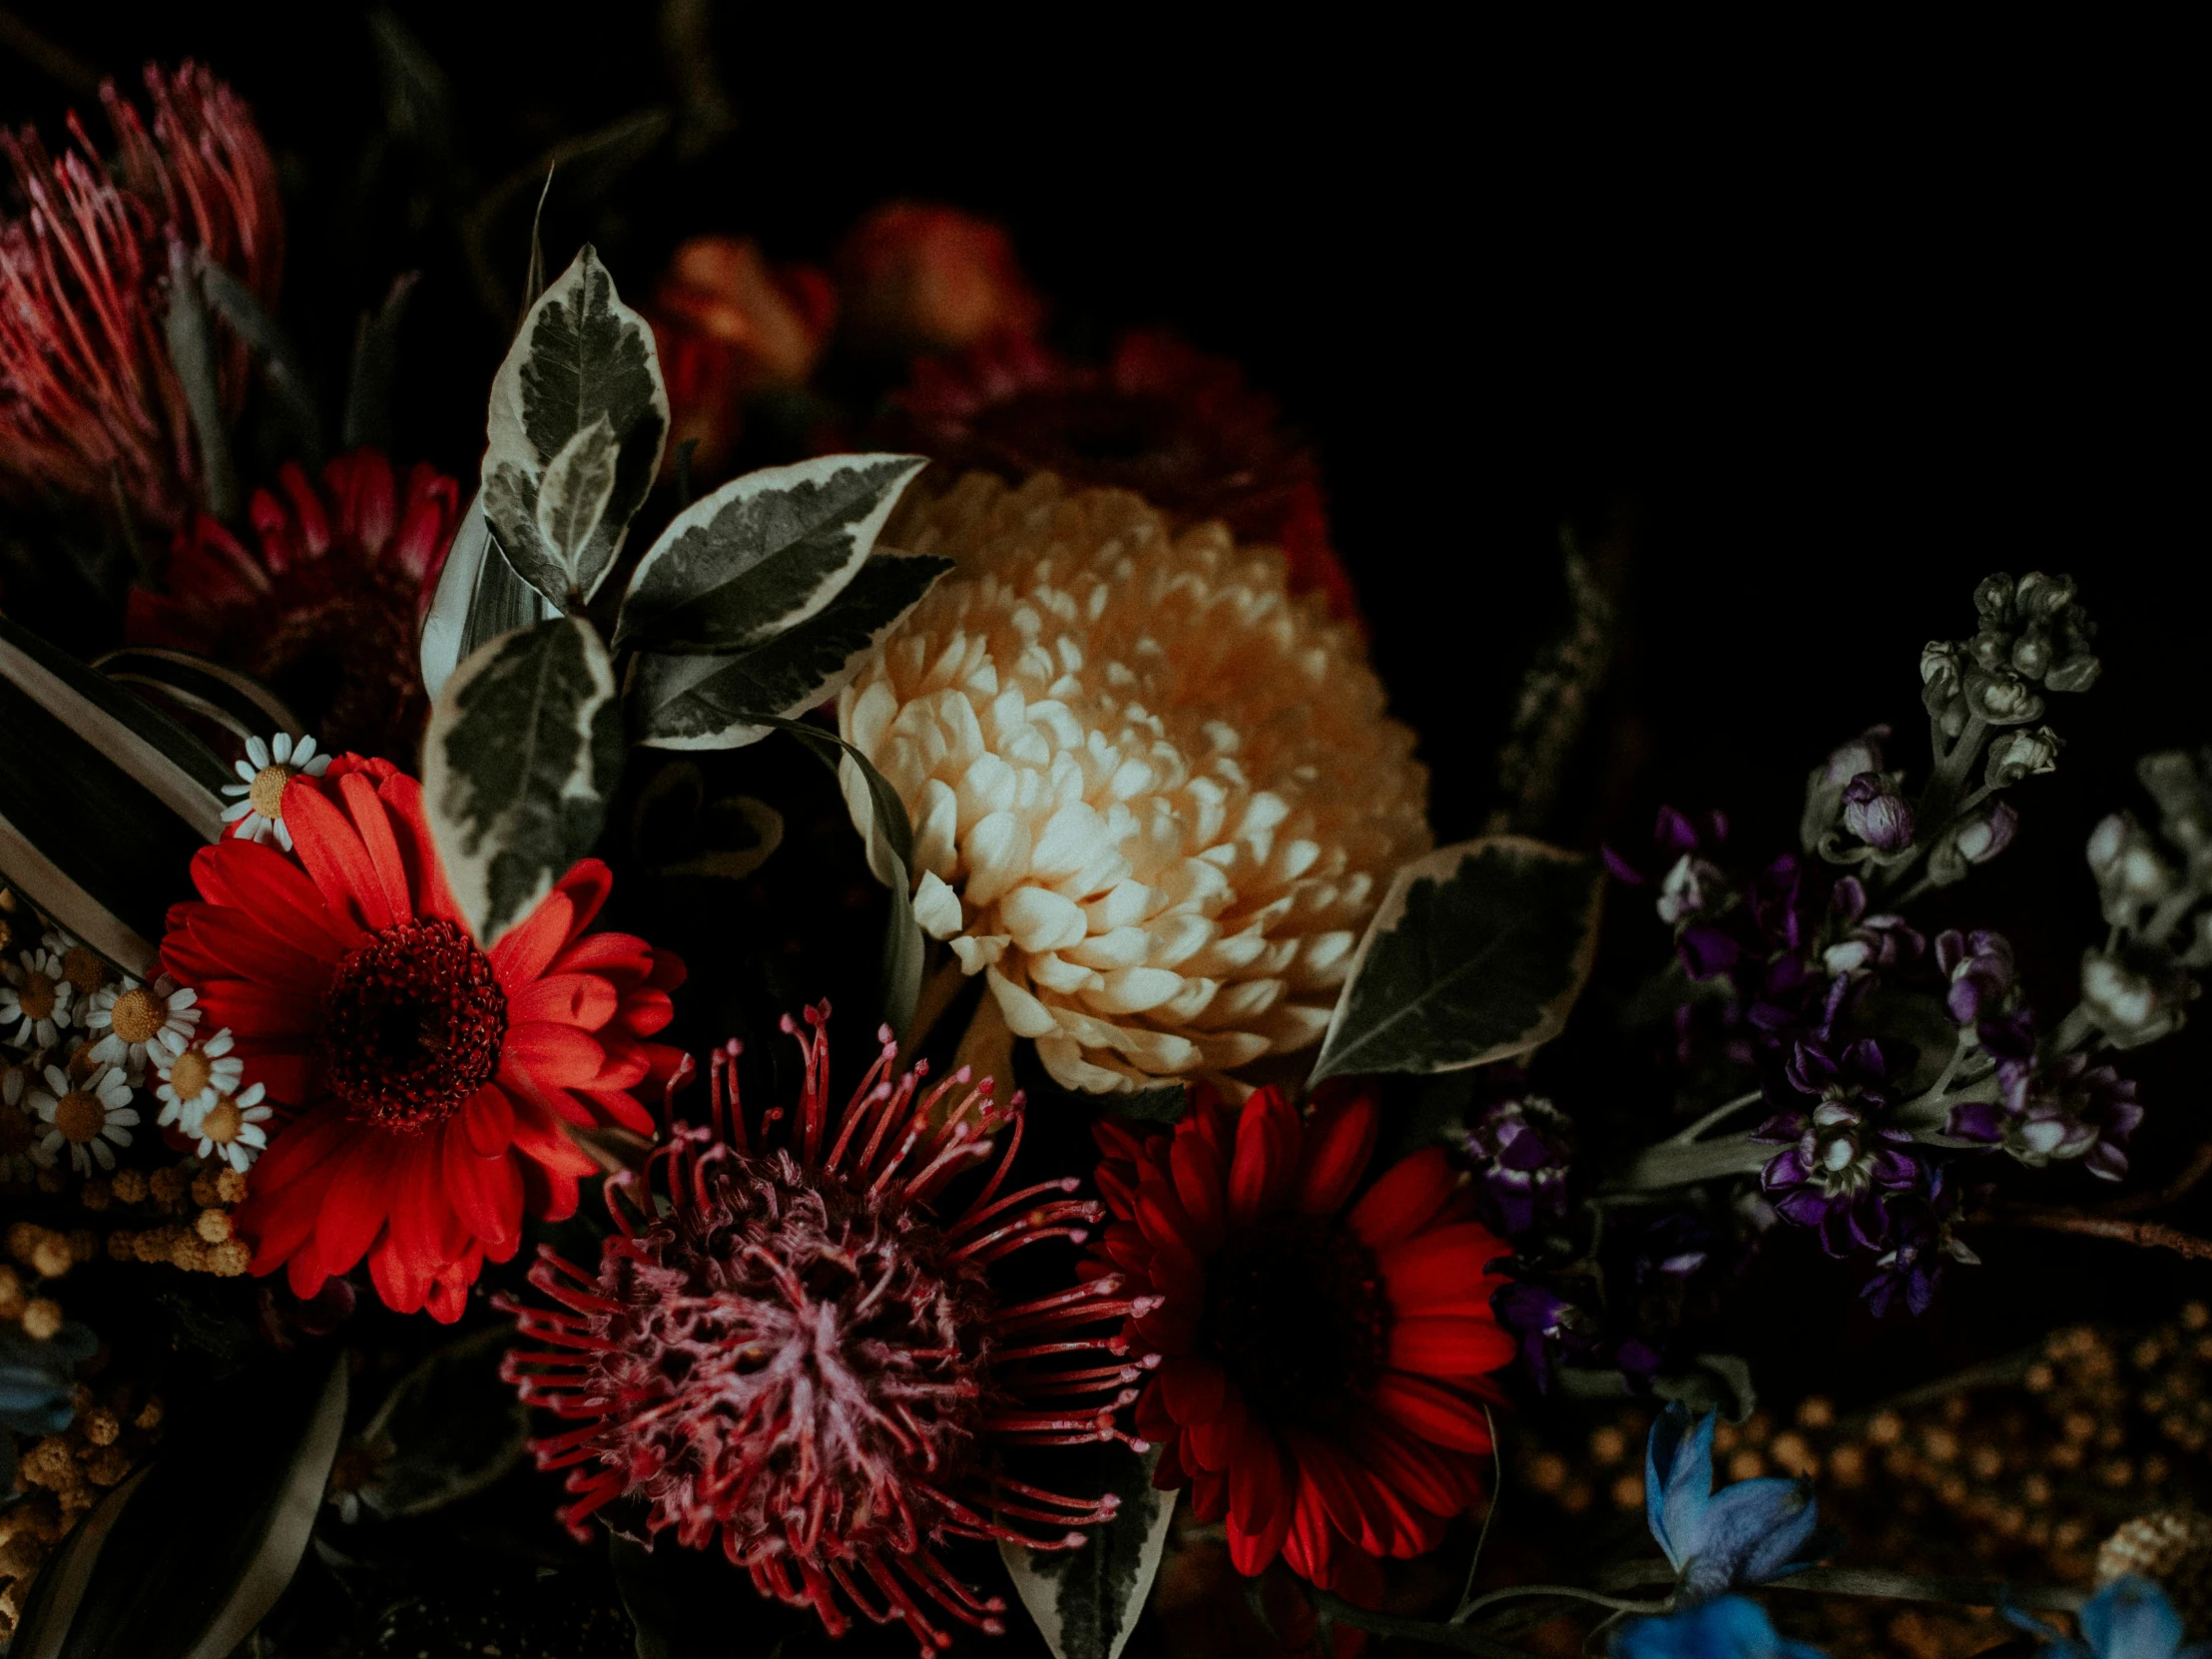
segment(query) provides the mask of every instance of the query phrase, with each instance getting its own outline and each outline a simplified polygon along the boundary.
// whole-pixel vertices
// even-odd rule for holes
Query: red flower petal
[[[507,1096],[494,1084],[488,1084],[477,1090],[463,1107],[462,1118],[466,1137],[473,1151],[480,1156],[504,1155],[514,1140],[514,1113]]]
[[[386,807],[366,779],[356,774],[340,779],[339,793],[367,855],[392,925],[414,920],[409,877]]]
[[[202,903],[178,906],[183,916],[172,915],[171,929],[181,929],[194,955],[189,959],[172,962],[171,940],[165,940],[165,965],[184,982],[197,984],[217,978],[243,978],[296,993],[305,1000],[318,1005],[335,961],[272,930],[250,912],[224,905]]]
[[[1246,1102],[1238,1123],[1228,1188],[1231,1223],[1240,1229],[1279,1210],[1288,1198],[1297,1174],[1302,1132],[1297,1113],[1280,1089],[1272,1086],[1255,1092]]]
[[[1440,1148],[1429,1148],[1401,1160],[1381,1178],[1352,1211],[1348,1221],[1353,1232],[1368,1248],[1380,1252],[1421,1230],[1437,1213],[1451,1193],[1457,1177]]]
[[[1194,1426],[1212,1420],[1222,1410],[1228,1382],[1220,1364],[1211,1358],[1178,1357],[1165,1360],[1158,1373],[1158,1392],[1172,1418],[1181,1424]]]
[[[373,863],[357,832],[338,808],[314,787],[302,787],[296,779],[285,789],[283,813],[297,855],[321,895],[326,909],[371,932],[392,926],[393,919]]]
[[[228,838],[194,853],[192,872],[195,884],[207,902],[238,911],[273,934],[332,963],[360,942],[360,930],[342,910],[332,911],[307,873],[271,845]]]
[[[1317,1094],[1318,1108],[1306,1127],[1296,1201],[1300,1213],[1315,1217],[1333,1216],[1346,1203],[1371,1159],[1377,1137],[1380,1114],[1378,1102],[1372,1093],[1325,1083]]]
[[[543,974],[573,932],[574,907],[566,894],[556,888],[540,901],[530,914],[500,937],[488,952],[501,986],[512,999]]]
[[[1239,1574],[1257,1577],[1278,1555],[1295,1514],[1297,1481],[1285,1453],[1272,1430],[1252,1422],[1237,1450],[1229,1472],[1229,1522],[1227,1530],[1232,1562]]]
[[[1190,1244],[1201,1256],[1210,1255],[1222,1246],[1226,1224],[1225,1175],[1218,1153],[1202,1136],[1177,1134],[1169,1154],[1173,1186],[1188,1219]]]
[[[1479,1377],[1508,1363],[1515,1351],[1514,1340],[1489,1318],[1421,1317],[1399,1320],[1390,1328],[1389,1363],[1394,1370],[1449,1379]]]
[[[1387,1372],[1372,1392],[1375,1404],[1415,1437],[1452,1449],[1470,1452],[1488,1452],[1492,1445],[1487,1417],[1480,1407],[1453,1390],[1415,1377]]]
[[[449,1131],[444,1137],[444,1191],[460,1221],[489,1248],[507,1247],[520,1238],[522,1217],[523,1191],[520,1175],[504,1147],[497,1156],[483,1157],[473,1151],[467,1133]]]
[[[1357,1457],[1382,1480],[1431,1515],[1449,1517],[1458,1514],[1466,1501],[1453,1459],[1440,1455],[1433,1445],[1415,1442],[1385,1421],[1371,1417],[1358,1422],[1351,1438]]]
[[[372,1131],[353,1134],[338,1155],[342,1162],[316,1222],[313,1248],[325,1273],[342,1274],[355,1266],[373,1243],[393,1212],[393,1172],[402,1152],[399,1136]]]
[[[501,1053],[501,1069],[521,1067],[539,1089],[587,1087],[600,1077],[606,1065],[606,1050],[589,1034],[570,1025],[536,1022],[510,1025]]]
[[[1392,1308],[1401,1316],[1415,1312],[1434,1315],[1449,1309],[1464,1309],[1469,1315],[1486,1316],[1498,1281],[1484,1274],[1487,1264],[1508,1253],[1508,1248],[1478,1224],[1464,1223],[1430,1229],[1379,1255],[1378,1264],[1384,1277]]]

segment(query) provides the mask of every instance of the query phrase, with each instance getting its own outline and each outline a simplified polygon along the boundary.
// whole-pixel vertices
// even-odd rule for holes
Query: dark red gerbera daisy
[[[284,1265],[301,1299],[366,1258],[379,1295],[394,1309],[456,1320],[484,1260],[505,1261],[518,1249],[524,1212],[557,1220],[574,1213],[580,1178],[599,1167],[572,1143],[563,1126],[654,1129],[630,1091],[678,1067],[680,1052],[645,1040],[667,1024],[683,964],[630,934],[585,931],[607,896],[612,877],[598,859],[580,860],[529,915],[484,952],[474,942],[446,884],[423,815],[420,786],[385,763],[342,755],[320,780],[300,774],[284,787],[281,808],[297,860],[265,843],[229,837],[196,853],[192,873],[201,898],[173,905],[163,946],[164,968],[197,991],[210,1029],[229,1027],[249,1076],[294,1113],[253,1169],[250,1197],[234,1218],[261,1274]]]
[[[461,503],[458,483],[422,463],[410,469],[402,496],[386,457],[366,448],[328,462],[318,484],[290,462],[279,470],[279,489],[256,491],[248,511],[259,546],[253,549],[204,514],[178,535],[162,593],[133,590],[125,622],[128,643],[193,651],[253,674],[280,694],[328,750],[413,754],[429,709],[418,669],[417,636],[456,528]]]
[[[1104,367],[1071,364],[1025,333],[1007,333],[957,356],[917,359],[886,434],[896,442],[958,466],[996,471],[1014,482],[1046,470],[1074,483],[1128,488],[1181,524],[1219,518],[1244,541],[1276,545],[1287,555],[1292,593],[1319,592],[1339,618],[1358,620],[1357,597],[1332,545],[1318,467],[1311,450],[1285,430],[1277,404],[1251,389],[1237,363],[1201,352],[1164,331],[1132,330],[1121,335]]]
[[[557,1308],[515,1308],[525,1338],[550,1347],[511,1354],[505,1369],[527,1400],[577,1424],[535,1444],[540,1467],[570,1469],[565,1520],[581,1539],[595,1510],[626,1496],[642,1508],[645,1528],[694,1549],[716,1541],[763,1594],[815,1609],[832,1636],[848,1628],[850,1608],[879,1623],[901,1621],[925,1648],[950,1646],[934,1610],[995,1633],[1005,1603],[963,1585],[934,1553],[950,1538],[1011,1540],[1038,1549],[1075,1548],[1118,1501],[1063,1496],[1007,1476],[988,1455],[991,1443],[1060,1445],[1129,1438],[1113,1421],[1144,1374],[1118,1324],[1153,1307],[1110,1274],[1009,1306],[996,1299],[986,1272],[993,1262],[1049,1238],[1083,1239],[1103,1207],[1071,1198],[1073,1179],[999,1195],[1020,1140],[1020,1097],[1004,1112],[964,1069],[924,1093],[922,1067],[892,1081],[896,1049],[885,1027],[880,1055],[841,1112],[830,1106],[825,1005],[806,1012],[804,1081],[795,1113],[773,1107],[749,1129],[736,1092],[734,1042],[713,1057],[712,1129],[676,1127],[640,1177],[614,1176],[607,1194],[616,1227],[594,1272],[543,1251],[530,1280]],[[995,1150],[991,1136],[1011,1122],[1015,1131],[990,1180],[970,1202],[941,1215],[935,1201],[949,1180]]]
[[[1482,1400],[1502,1397],[1490,1377],[1515,1351],[1489,1306],[1500,1281],[1486,1271],[1508,1249],[1473,1220],[1455,1172],[1438,1149],[1404,1158],[1351,1203],[1374,1149],[1379,1111],[1372,1094],[1329,1088],[1307,1120],[1273,1087],[1253,1094],[1239,1113],[1203,1089],[1171,1134],[1102,1121],[1098,1182],[1114,1216],[1091,1265],[1162,1305],[1131,1320],[1132,1341],[1166,1356],[1136,1406],[1138,1431],[1165,1446],[1155,1482],[1191,1486],[1197,1515],[1223,1521],[1238,1572],[1257,1576],[1277,1556],[1316,1585],[1353,1594],[1375,1586],[1375,1558],[1412,1556],[1437,1546],[1447,1522],[1480,1499],[1490,1434]]]

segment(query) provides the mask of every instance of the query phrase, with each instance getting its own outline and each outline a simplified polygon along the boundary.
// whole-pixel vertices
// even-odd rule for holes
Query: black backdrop
[[[587,233],[637,293],[681,236],[712,229],[758,235],[777,258],[823,259],[857,212],[892,194],[945,200],[1003,220],[1070,332],[1157,321],[1243,361],[1320,445],[1338,528],[1397,710],[1422,733],[1442,838],[1479,828],[1505,703],[1560,602],[1554,540],[1562,519],[1631,529],[1630,643],[1609,694],[1606,788],[1585,787],[1560,834],[1639,844],[1658,801],[1730,807],[1749,852],[1788,844],[1805,768],[1875,719],[1899,725],[1901,763],[1925,767],[1916,667],[1923,641],[1971,631],[1971,583],[1988,568],[2072,570],[2104,632],[2105,682],[2052,712],[2069,743],[2060,774],[2025,789],[2020,842],[1952,910],[2022,935],[2031,977],[2055,1001],[2097,916],[2078,850],[2099,814],[2132,801],[2137,753],[2212,738],[2212,670],[2203,603],[2201,125],[2161,83],[2159,43],[1865,36],[1504,40],[1360,9],[1239,26],[1115,7],[875,17],[728,5],[708,33],[736,129],[693,161],[639,166],[586,214],[555,195],[545,239],[556,261]],[[403,418],[424,457],[469,472],[504,328],[479,305],[449,238],[389,188],[361,191],[368,136],[387,124],[366,15],[351,6],[21,5],[46,47],[0,51],[0,115],[53,125],[91,75],[195,53],[251,98],[283,165],[293,229],[286,317],[334,384],[354,317],[404,268],[427,273],[407,338]],[[652,5],[450,3],[395,8],[450,82],[473,189],[528,170],[549,145],[678,94]],[[2117,1281],[2158,1302],[2181,1269],[2168,1260],[2012,1238],[1995,1249],[2063,1305],[2103,1309]],[[2204,1134],[2204,1021],[2138,1067],[2153,1114],[2142,1159],[2153,1170]],[[1647,952],[1660,937],[1629,905],[1611,930]],[[1980,1310],[2044,1328],[2051,1305]],[[519,271],[526,218],[493,245]]]

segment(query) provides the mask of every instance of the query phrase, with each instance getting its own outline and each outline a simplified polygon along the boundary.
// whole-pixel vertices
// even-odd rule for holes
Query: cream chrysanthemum
[[[1124,1092],[1175,1077],[1221,1074],[1320,1038],[1360,936],[1392,869],[1428,848],[1424,770],[1412,758],[1413,734],[1383,716],[1383,696],[1353,630],[1286,592],[1284,559],[1274,549],[1240,547],[1215,523],[1172,535],[1159,514],[1125,491],[1067,489],[1047,474],[1016,489],[972,473],[936,500],[908,498],[884,540],[957,562],[838,700],[839,728],[899,793],[913,826],[917,917],[988,984],[1013,1034],[1034,1038],[1041,1061],[1063,1087]],[[845,795],[864,833],[872,818],[856,769],[846,766]]]

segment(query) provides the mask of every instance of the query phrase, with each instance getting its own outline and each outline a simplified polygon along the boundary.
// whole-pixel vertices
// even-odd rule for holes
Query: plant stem
[[[2022,1207],[1996,1211],[1970,1218],[1973,1225],[2011,1225],[2105,1239],[2141,1248],[2171,1250],[2191,1260],[2212,1260],[2212,1241],[2162,1224],[2119,1219],[2058,1207]]]
[[[2208,1175],[2212,1173],[2212,1140],[2199,1145],[2189,1162],[2178,1176],[2165,1187],[2154,1192],[2132,1194],[2102,1207],[2098,1213],[2108,1216],[2124,1216],[2140,1214],[2175,1204]]]
[[[1761,1588],[1978,1606],[2014,1605],[2026,1608],[2071,1612],[2077,1610],[2087,1598],[2084,1591],[2062,1586],[2020,1587],[1980,1580],[1930,1577],[1881,1569],[1812,1567],[1770,1581]]]
[[[1742,1137],[1734,1137],[1724,1141],[1692,1143],[1686,1146],[1664,1141],[1643,1151],[1612,1187],[1617,1191],[1651,1191],[1758,1172],[1777,1154],[1775,1149]]]
[[[1670,1595],[1658,1601],[1619,1597],[1577,1586],[1548,1584],[1510,1586],[1489,1592],[1471,1601],[1455,1616],[1455,1620],[1469,1619],[1482,1608],[1507,1599],[1541,1595],[1586,1601],[1618,1611],[1645,1613],[1662,1613],[1672,1609],[1674,1597]]]
[[[1724,1103],[1660,1144],[1682,1146],[1696,1143],[1704,1133],[1738,1111],[1763,1100],[1763,1091],[1755,1089]]]
[[[1489,1637],[1457,1625],[1406,1618],[1359,1608],[1330,1593],[1315,1589],[1308,1591],[1317,1613],[1329,1621],[1380,1634],[1407,1636],[1430,1644],[1491,1659],[1533,1659],[1524,1650],[1505,1645]]]

